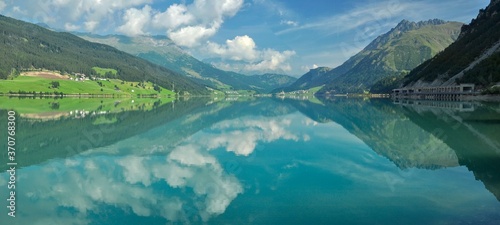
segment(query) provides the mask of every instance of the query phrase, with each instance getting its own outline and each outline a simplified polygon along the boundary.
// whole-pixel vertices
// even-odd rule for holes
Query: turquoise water
[[[47,120],[18,118],[18,152],[16,218],[9,218],[5,206],[1,209],[0,224],[278,224],[500,224],[500,105],[483,103],[449,104],[422,102],[393,103],[388,100],[340,99],[324,100],[322,104],[303,101],[267,99],[239,102],[218,102],[209,104],[199,99],[168,104],[145,112],[126,112],[80,118],[69,117]],[[0,178],[1,199],[7,199],[8,174],[4,172]],[[6,117],[6,111],[0,111],[0,117]],[[104,116],[109,123],[99,123]]]

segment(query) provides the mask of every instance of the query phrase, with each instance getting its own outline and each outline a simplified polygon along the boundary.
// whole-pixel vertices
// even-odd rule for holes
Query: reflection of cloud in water
[[[298,141],[300,140],[299,135],[294,134],[287,129],[291,126],[292,122],[291,118],[265,118],[261,119],[245,118],[243,119],[227,120],[214,125],[210,130],[205,131],[197,142],[205,146],[209,150],[224,147],[228,151],[233,152],[237,155],[248,156],[254,151],[258,142],[264,142],[269,143],[280,139]],[[310,139],[309,137],[304,135],[303,138],[306,142]]]
[[[22,219],[34,219],[38,221],[46,220],[46,224],[57,224],[72,217],[84,224],[88,223],[90,212],[99,213],[104,205],[120,208],[125,212],[130,211],[139,216],[159,216],[171,221],[180,221],[185,222],[194,216],[206,221],[211,217],[223,213],[228,206],[243,190],[242,186],[234,176],[226,174],[215,158],[194,145],[179,146],[166,157],[153,156],[149,157],[130,156],[118,158],[101,157],[87,158],[78,158],[69,160],[55,161],[41,168],[36,168],[23,171],[25,187],[19,193],[25,193],[30,202],[19,202],[20,205],[30,205],[30,209]],[[77,210],[77,215],[66,218],[60,215],[61,207]],[[33,224],[31,220],[25,224]],[[35,212],[39,215],[29,215]],[[166,183],[170,187],[164,187]]]

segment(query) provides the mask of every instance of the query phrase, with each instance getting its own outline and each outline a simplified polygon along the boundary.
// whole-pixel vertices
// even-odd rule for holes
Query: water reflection
[[[475,104],[472,111],[430,104],[394,104],[385,100],[372,100],[336,98],[320,102],[262,99],[249,102],[231,101],[210,102],[194,99],[158,106],[154,110],[119,112],[98,120],[92,117],[45,120],[19,119],[19,134],[21,154],[19,172],[18,216],[13,224],[164,224],[168,223],[193,224],[272,224],[283,223],[306,224],[372,224],[374,220],[384,224],[408,224],[473,223],[494,224],[500,220],[500,203],[488,191],[499,197],[500,163],[498,138],[499,105]],[[82,140],[91,143],[80,150],[68,155],[67,148],[77,149]],[[5,189],[7,177],[4,172],[0,178],[0,188]]]
[[[408,118],[404,113],[404,109],[396,106],[390,102],[385,100],[372,100],[354,99],[337,98],[325,101],[326,106],[304,102],[289,102],[294,105],[302,112],[318,122],[325,122],[332,121],[341,125],[372,148],[375,152],[386,157],[395,163],[399,167],[403,169],[415,167],[416,168],[437,169],[437,168],[458,166],[458,159],[454,151],[441,139],[438,127],[430,132],[423,129]]]
[[[17,132],[16,138],[23,141],[17,142],[16,149],[18,154],[24,157],[18,157],[17,163],[21,167],[40,163],[53,158],[63,158],[72,156],[86,151],[92,149],[110,145],[124,139],[138,135],[151,129],[167,123],[204,106],[206,100],[200,99],[190,101],[180,101],[176,103],[177,108],[172,107],[173,103],[171,102],[146,110],[121,110],[103,115],[95,115],[82,117],[66,116],[50,119],[39,119],[23,116],[22,110],[30,106],[21,105],[21,109],[17,110],[16,127]],[[7,110],[0,110],[0,121],[5,125],[7,117]],[[0,161],[0,166],[3,170],[6,164],[6,157],[2,157]],[[2,142],[0,145],[1,149],[6,149],[6,143]],[[6,133],[1,132],[0,138],[6,139]],[[76,105],[83,99],[76,99]],[[35,110],[38,110],[35,104]]]
[[[86,224],[99,222],[93,215],[115,209],[121,210],[124,216],[135,216],[156,218],[158,224],[162,220],[187,222],[191,220],[207,221],[210,217],[223,213],[231,201],[242,192],[242,186],[234,176],[225,173],[215,158],[192,146],[182,146],[175,149],[164,157],[138,157],[134,156],[120,157],[77,157],[60,161],[53,161],[49,164],[23,171],[23,179],[19,181],[28,184],[35,184],[22,188],[23,195],[18,202],[24,213],[19,216],[19,224],[35,224],[34,221],[46,221],[41,224]],[[118,215],[107,215],[111,217],[99,223],[119,224],[112,220]],[[79,220],[71,219],[73,216]]]
[[[290,102],[305,114],[318,121],[322,122],[330,120],[340,124],[378,153],[388,158],[401,168],[412,168],[410,167],[433,169],[452,167],[462,165],[473,171],[476,178],[482,181],[488,189],[500,200],[500,140],[499,135],[500,107],[498,103],[442,102],[420,101],[393,102],[383,99],[356,99],[334,98],[334,99],[325,100],[326,108],[313,103],[301,102]]]

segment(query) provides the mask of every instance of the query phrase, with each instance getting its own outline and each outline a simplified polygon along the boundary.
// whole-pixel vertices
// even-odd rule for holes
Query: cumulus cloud
[[[146,5],[140,10],[133,8],[126,10],[125,14],[123,17],[123,21],[124,19],[125,23],[117,28],[117,31],[130,36],[134,36],[141,35],[145,34],[144,29],[145,29],[145,25],[149,23],[150,21],[152,8],[148,5]]]
[[[207,42],[207,46],[205,48],[206,52],[212,56],[219,57],[224,60],[238,61],[235,63],[222,62],[212,63],[216,66],[223,69],[238,71],[253,72],[258,71],[262,72],[283,71],[290,71],[291,67],[288,61],[291,57],[295,55],[295,51],[289,51],[289,50],[281,52],[273,49],[269,49],[259,50],[254,40],[247,35],[242,36],[237,36],[231,40],[226,40],[226,44],[222,45],[211,42]]]
[[[206,39],[216,34],[216,33],[220,26],[207,27],[199,25],[201,26],[191,26],[183,27],[177,30],[168,32],[169,36],[176,44],[187,47],[194,47],[198,45],[201,40]]]
[[[180,45],[190,47],[198,46],[202,42],[217,33],[226,18],[233,17],[243,6],[243,0],[195,0],[191,3],[173,4],[169,6],[164,10],[156,10],[151,7],[152,0],[109,1],[97,0],[47,0],[43,1],[33,0],[27,0],[7,3],[0,0],[0,10],[10,9],[8,15],[18,18],[22,18],[35,22],[44,22],[55,28],[64,28],[68,30],[84,29],[91,32],[100,31],[116,31],[131,36],[141,35],[156,32],[165,33]]]
[[[245,60],[252,61],[256,60],[259,54],[256,49],[256,45],[254,41],[251,37],[246,35],[242,36],[237,36],[232,40],[226,40],[226,45],[220,45],[209,41],[207,47],[208,51],[220,57],[224,58],[228,58],[232,60]]]
[[[84,25],[82,27],[88,31],[94,31],[99,28],[107,28],[116,24],[115,17],[124,11],[128,9],[146,4],[151,3],[151,0],[112,1],[94,0],[47,0],[43,1],[33,0],[27,0],[23,1],[12,1],[4,8],[12,8],[6,15],[21,18],[35,22],[42,22],[47,23],[51,26],[57,28],[68,28],[73,29],[77,26]],[[66,23],[74,24],[76,26],[66,26]],[[24,10],[13,10],[19,8]]]
[[[152,30],[166,33],[176,44],[187,47],[194,47],[199,46],[201,42],[216,34],[226,18],[234,16],[240,10],[243,5],[243,0],[195,0],[190,4],[172,4],[164,11],[151,10],[151,6],[147,5],[141,10],[133,8],[127,10],[123,17],[124,24],[119,27],[117,31],[131,36],[144,34],[146,30]]]
[[[196,19],[194,15],[188,12],[187,6],[178,4],[173,4],[164,12],[159,13],[155,14],[153,18],[152,25],[157,28],[175,29],[182,25],[190,24]]]
[[[266,50],[262,52],[262,61],[258,63],[254,64],[250,64],[245,66],[245,70],[252,71],[270,71],[268,70],[274,71],[278,70],[287,71],[291,71],[291,67],[289,63],[286,63],[286,61],[296,54],[295,51],[289,51],[279,52],[275,50],[269,49]]]
[[[155,23],[157,27],[162,25],[168,28],[167,34],[173,41],[182,46],[190,47],[194,47],[200,44],[200,42],[216,34],[216,33],[223,23],[225,18],[234,16],[240,9],[243,5],[243,0],[195,0],[191,5],[173,5],[163,13],[156,17]],[[168,18],[176,18],[173,20]]]

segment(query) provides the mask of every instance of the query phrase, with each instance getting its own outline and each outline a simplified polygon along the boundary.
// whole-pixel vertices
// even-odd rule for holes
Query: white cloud
[[[262,52],[262,61],[258,63],[246,65],[243,69],[250,71],[275,71],[279,70],[284,71],[291,71],[291,65],[286,61],[296,54],[295,51],[288,51],[280,52],[271,49],[267,49]]]
[[[100,22],[91,20],[89,21],[88,21],[84,23],[85,27],[86,30],[88,31],[92,31],[96,29],[96,27],[100,24],[98,23]]]
[[[134,36],[141,35],[145,34],[144,30],[146,25],[150,22],[152,9],[149,5],[145,5],[142,10],[140,10],[133,8],[126,10],[125,15],[124,13],[123,19],[125,23],[117,28],[117,31],[125,34],[130,36]]]
[[[222,45],[211,42],[207,42],[207,46],[205,47],[206,53],[212,56],[219,57],[224,60],[239,61],[235,63],[221,62],[214,63],[214,65],[222,69],[236,71],[255,72],[290,71],[291,67],[288,61],[291,57],[295,55],[295,51],[289,51],[289,50],[281,52],[271,49],[258,50],[255,41],[247,35],[242,36],[237,36],[231,40],[226,40],[226,44]]]
[[[223,58],[227,58],[233,60],[245,60],[252,61],[257,58],[259,53],[256,50],[256,45],[254,41],[251,37],[245,35],[243,36],[238,36],[231,40],[226,40],[226,44],[223,46],[212,42],[208,42],[207,49],[208,47],[208,51],[218,56]]]
[[[310,71],[312,69],[317,69],[319,66],[316,64],[311,65],[313,66],[304,65],[306,66],[301,66],[301,69],[306,72]]]
[[[200,41],[208,38],[216,34],[219,28],[218,26],[207,27],[199,25],[200,26],[191,26],[183,27],[177,30],[168,32],[168,36],[177,44],[183,46],[190,47],[194,47],[199,45]]]
[[[243,0],[196,0],[191,4],[187,5],[183,4],[173,4],[164,12],[158,12],[153,15],[152,26],[157,29],[162,28],[167,29],[166,33],[176,44],[187,47],[194,47],[199,46],[201,42],[215,35],[227,17],[233,17],[240,10],[243,5]]]
[[[159,13],[155,14],[152,22],[154,27],[161,28],[171,29],[175,29],[182,25],[191,24],[195,19],[194,15],[188,12],[187,6],[178,4],[173,4],[164,12]]]
[[[13,8],[18,7],[27,12],[25,16],[20,12],[11,11],[10,16],[25,18],[32,21],[35,22],[43,22],[48,23],[51,27],[60,28],[66,28],[66,23],[70,23],[78,26],[83,25],[82,27],[89,31],[94,31],[99,28],[107,28],[116,24],[115,17],[125,11],[133,7],[139,6],[150,3],[152,0],[111,1],[95,0],[47,0],[43,1],[33,0],[26,0],[24,1],[14,1],[9,5]],[[30,19],[25,17],[32,16]]]
[[[299,25],[298,22],[290,20],[283,20],[279,23],[281,24],[284,25],[282,24],[286,25],[293,26],[295,27]]]
[[[77,25],[69,23],[65,23],[64,28],[65,26],[65,30],[70,31],[74,31],[80,29],[81,27]]]

